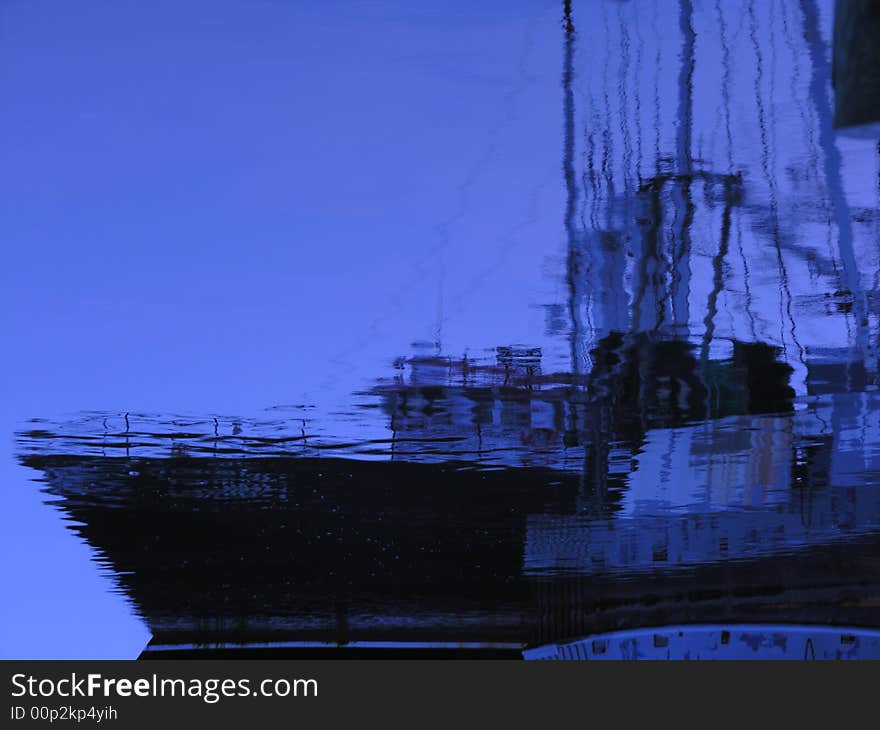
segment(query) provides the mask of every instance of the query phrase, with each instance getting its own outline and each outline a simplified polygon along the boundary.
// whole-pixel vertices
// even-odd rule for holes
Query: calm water
[[[14,445],[6,466],[10,548],[36,580],[22,594],[22,606],[54,606],[42,623],[89,628],[91,645],[113,637],[120,656],[137,654],[148,638],[155,653],[210,645],[279,649],[460,646],[538,658],[723,657],[880,658],[880,394],[877,390],[880,277],[880,149],[875,140],[845,138],[832,129],[829,1],[486,3],[422,3],[244,4],[229,0],[207,19],[159,2],[149,16],[134,7],[97,8],[70,68],[36,64],[1,80],[14,112],[3,128],[23,138],[21,152],[3,147],[21,179],[9,205],[20,275],[8,287],[18,359],[9,364]],[[7,12],[14,42],[2,52],[20,66],[64,31],[16,7]],[[37,628],[22,631],[13,654],[66,653],[63,637]],[[68,604],[51,589],[58,573],[72,575],[91,599]],[[67,92],[49,102],[44,86]]]

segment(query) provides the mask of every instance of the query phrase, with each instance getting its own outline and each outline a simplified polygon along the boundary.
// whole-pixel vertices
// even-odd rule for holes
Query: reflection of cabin
[[[614,335],[604,339],[592,353],[593,370],[579,379],[567,374],[543,373],[538,349],[499,348],[496,364],[486,365],[472,360],[434,357],[403,359],[396,363],[400,374],[391,382],[382,382],[370,392],[379,397],[393,433],[392,458],[407,460],[466,458],[494,464],[530,464],[569,468],[581,458],[575,448],[590,447],[598,442],[621,442],[637,449],[648,429],[681,425],[711,417],[789,411],[793,394],[787,384],[790,368],[777,362],[773,348],[756,344],[733,343],[730,360],[700,362],[687,342],[647,337]]]

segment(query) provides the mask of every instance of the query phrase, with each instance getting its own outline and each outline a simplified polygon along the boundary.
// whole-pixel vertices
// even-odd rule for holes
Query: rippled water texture
[[[235,306],[180,297],[226,333],[223,346],[183,347],[179,362],[140,365],[145,391],[85,388],[96,400],[67,400],[66,416],[29,410],[17,427],[16,454],[153,634],[148,654],[245,645],[254,650],[440,650],[544,658],[880,658],[880,394],[877,390],[877,346],[880,329],[880,182],[877,140],[844,138],[834,130],[830,43],[831,3],[814,0],[573,2],[492,4],[475,15],[456,3],[417,10],[398,4],[347,4],[336,22],[314,7],[299,21],[352,46],[338,60],[308,66],[326,98],[271,132],[280,140],[316,134],[324,116],[343,151],[276,160],[292,181],[336,162],[338,198],[322,178],[302,215],[323,215],[310,238],[299,236],[296,214],[275,216],[274,226],[294,231],[267,271],[232,274],[251,280]],[[254,67],[231,72],[284,79],[296,54],[281,43]],[[225,410],[200,406],[210,395],[201,377],[243,395]],[[402,157],[417,155],[407,180],[420,191],[400,204]],[[360,52],[370,94],[348,100]],[[152,348],[167,348],[155,324],[143,324]],[[314,283],[273,278],[304,269]],[[210,263],[211,248],[193,237],[180,250],[198,247]],[[175,406],[159,379],[178,383]]]

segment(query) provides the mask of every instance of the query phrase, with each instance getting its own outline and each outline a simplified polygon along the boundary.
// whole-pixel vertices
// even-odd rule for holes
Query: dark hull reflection
[[[856,451],[847,439],[809,432],[811,415],[738,417],[707,432],[705,424],[670,430],[672,441],[656,446],[658,459],[692,460],[690,476],[647,469],[653,445],[645,440],[637,456],[625,446],[607,449],[607,463],[640,458],[650,481],[648,500],[640,498],[638,482],[610,477],[599,491],[577,470],[532,466],[486,468],[468,462],[368,461],[312,458],[25,456],[25,463],[43,472],[47,488],[86,540],[96,547],[150,627],[154,645],[166,648],[290,642],[356,647],[365,642],[446,646],[466,642],[492,653],[629,627],[712,622],[789,623],[870,626],[880,624],[875,606],[880,598],[880,505],[880,470],[863,468],[878,444],[861,442]],[[849,403],[816,407],[818,415],[846,424]]]

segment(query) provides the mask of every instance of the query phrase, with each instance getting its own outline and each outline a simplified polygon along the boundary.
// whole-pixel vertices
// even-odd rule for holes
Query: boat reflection
[[[100,554],[153,632],[155,653],[199,648],[434,647],[525,651],[528,658],[741,658],[877,658],[880,620],[880,414],[875,347],[878,335],[877,211],[849,208],[833,135],[816,2],[696,6],[681,0],[677,14],[662,14],[648,2],[563,4],[563,157],[565,262],[554,275],[559,296],[546,302],[547,336],[526,344],[485,340],[455,350],[441,339],[400,357],[374,382],[352,384],[351,408],[342,416],[314,403],[271,411],[265,418],[191,417],[93,412],[70,422],[35,421],[18,436],[22,463],[35,469],[73,526]],[[789,114],[777,116],[782,71],[791,77]],[[365,423],[381,436],[361,438]]]
[[[786,415],[737,415],[645,431],[637,440],[628,429],[633,419],[605,423],[630,439],[593,448],[567,444],[564,406],[555,420],[530,401],[543,391],[508,384],[493,401],[485,391],[427,386],[407,401],[412,431],[397,420],[397,436],[384,445],[390,458],[377,460],[242,453],[241,438],[262,444],[255,436],[182,433],[147,433],[141,421],[135,448],[117,433],[100,446],[104,455],[47,454],[41,443],[58,441],[48,432],[31,432],[22,442],[33,450],[24,463],[43,472],[47,488],[80,534],[97,548],[150,627],[158,646],[299,640],[344,645],[367,641],[462,642],[530,646],[613,629],[694,621],[759,621],[874,626],[878,617],[872,606],[880,594],[880,417],[875,394],[825,395]],[[480,461],[451,457],[454,452],[482,457]]]

